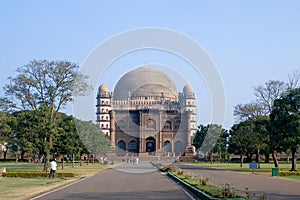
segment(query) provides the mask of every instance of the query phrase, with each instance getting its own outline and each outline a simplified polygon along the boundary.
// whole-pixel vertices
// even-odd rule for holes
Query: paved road
[[[83,180],[64,188],[42,196],[38,198],[33,198],[36,200],[65,200],[69,199],[76,200],[81,200],[85,199],[89,200],[94,199],[103,199],[107,200],[112,199],[116,200],[121,199],[181,199],[192,199],[189,195],[183,191],[181,187],[177,185],[171,180],[153,168],[149,163],[149,160],[135,165],[124,163],[115,169],[110,169],[97,174],[89,178]]]
[[[209,182],[215,185],[221,186],[228,182],[232,187],[237,188],[240,193],[244,194],[247,190],[244,188],[248,188],[248,191],[259,196],[259,194],[266,194],[270,200],[281,200],[285,199],[290,200],[300,200],[300,182],[277,177],[273,177],[270,175],[257,175],[249,173],[243,173],[227,171],[201,167],[186,165],[178,165],[179,167],[192,173],[196,175],[209,178]]]

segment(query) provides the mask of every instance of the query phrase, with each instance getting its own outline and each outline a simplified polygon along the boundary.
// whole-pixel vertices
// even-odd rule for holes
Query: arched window
[[[181,121],[179,120],[178,119],[175,123],[175,124],[174,128],[177,129],[181,128],[180,127]]]
[[[166,121],[164,125],[164,129],[167,130],[172,130],[172,125],[170,121]]]
[[[156,124],[155,120],[154,120],[150,118],[146,120],[146,128],[155,130]]]

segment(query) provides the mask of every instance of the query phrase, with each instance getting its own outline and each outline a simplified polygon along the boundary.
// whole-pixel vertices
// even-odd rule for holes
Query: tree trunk
[[[230,160],[230,155],[227,151],[227,160],[229,166]]]
[[[20,157],[21,155],[20,160],[21,158],[21,163],[24,159],[24,157],[25,151],[22,151]]]
[[[43,171],[46,172],[48,172],[49,160],[50,156],[50,152],[48,150],[45,154],[45,158],[46,158],[44,163],[44,167]]]
[[[64,158],[64,154],[61,156],[63,156],[62,159],[62,168],[61,168],[63,171],[64,167],[64,162],[65,162]]]
[[[279,168],[279,162],[278,164],[277,153],[275,149],[272,153],[273,163],[274,161],[274,166],[277,168]]]
[[[292,167],[290,171],[297,171],[297,161],[296,163],[297,156],[296,155],[297,149],[295,148],[290,149],[292,150],[291,154],[292,152]]]
[[[265,156],[265,163],[269,163],[270,159],[270,157],[269,153],[266,153]]]
[[[286,154],[286,161],[289,165],[290,159],[289,160],[290,152],[291,151],[287,151]]]
[[[258,164],[258,169],[260,169],[260,149],[258,148],[257,150],[256,161]]]
[[[75,156],[73,152],[72,157],[72,166],[74,169],[75,165]]]
[[[240,158],[240,167],[244,166],[243,165],[243,155],[241,153]]]
[[[209,159],[211,164],[213,164],[213,161],[212,152],[209,152]]]
[[[18,163],[18,157],[17,153],[15,154],[16,160],[15,158],[15,163]]]
[[[82,152],[80,152],[80,166],[82,166]]]
[[[4,151],[3,158],[5,161],[6,159],[7,151]]]

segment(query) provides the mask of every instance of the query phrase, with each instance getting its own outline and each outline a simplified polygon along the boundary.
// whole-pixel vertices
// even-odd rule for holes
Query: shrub
[[[177,173],[180,177],[181,176],[184,174],[184,171],[180,169],[179,169]]]
[[[208,183],[208,178],[206,177],[204,178],[200,177],[199,180],[200,184],[204,185],[208,185],[209,181]]]
[[[300,176],[300,171],[285,171],[279,170],[278,175],[281,176]]]
[[[232,188],[230,185],[231,184],[225,183],[227,184],[223,185],[224,186],[220,188],[221,193],[221,197],[224,198],[236,198],[238,196],[237,193],[236,189]]]
[[[194,174],[190,172],[186,173],[184,173],[184,177],[187,179],[193,179],[194,178]]]
[[[36,178],[45,177],[49,177],[49,173],[45,172],[7,172],[2,174],[4,175],[2,176],[7,177],[13,177],[30,178]],[[73,173],[56,173],[56,177],[58,178],[75,177],[75,174]]]

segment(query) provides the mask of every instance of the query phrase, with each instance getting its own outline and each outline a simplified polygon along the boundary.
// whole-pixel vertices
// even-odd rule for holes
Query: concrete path
[[[97,174],[93,176],[61,189],[43,195],[32,199],[37,200],[66,200],[70,199],[75,200],[81,200],[85,199],[89,200],[94,199],[103,199],[107,200],[112,199],[116,200],[121,199],[146,199],[176,199],[180,200],[185,199],[193,199],[183,189],[161,173],[157,171],[154,167],[149,164],[149,161],[145,161],[135,165],[123,163],[114,169],[110,169]]]
[[[221,186],[225,184],[225,183],[229,183],[232,187],[237,189],[241,194],[245,194],[248,187],[248,190],[252,195],[257,194],[257,196],[263,194],[267,195],[268,199],[273,200],[281,200],[285,199],[290,200],[300,200],[300,182],[278,177],[273,177],[270,175],[257,175],[249,173],[244,173],[228,171],[214,169],[188,165],[176,164],[177,166],[198,176],[207,177],[209,178],[209,182],[215,185]]]

